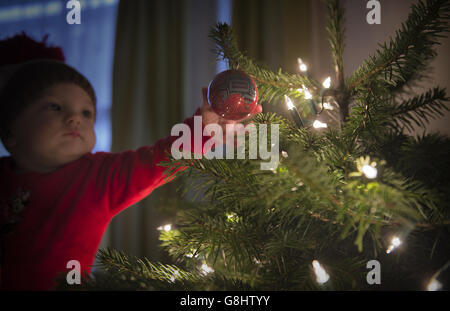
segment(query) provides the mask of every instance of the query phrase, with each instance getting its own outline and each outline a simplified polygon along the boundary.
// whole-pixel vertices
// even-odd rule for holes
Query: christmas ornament
[[[207,98],[210,105],[216,113],[226,119],[233,120],[239,120],[252,115],[257,107],[258,97],[258,90],[256,84],[248,74],[238,70],[228,70],[218,74],[209,84]]]

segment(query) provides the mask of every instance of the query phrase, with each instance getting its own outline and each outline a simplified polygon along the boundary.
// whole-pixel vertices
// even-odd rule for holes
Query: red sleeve
[[[176,136],[168,136],[159,140],[152,146],[145,146],[133,151],[132,150],[120,153],[108,153],[101,163],[98,172],[98,189],[102,196],[102,201],[108,200],[107,204],[111,213],[111,218],[124,209],[136,203],[148,195],[156,188],[165,183],[167,175],[163,174],[167,167],[156,165],[162,161],[167,161],[168,157],[166,151],[170,152],[172,143],[179,137]],[[202,149],[194,150],[194,116],[200,115],[200,107],[196,112],[193,117],[188,118],[183,122],[188,125],[191,131],[191,151],[203,154]],[[209,137],[202,135],[202,147]],[[203,133],[204,125],[201,124],[201,132]],[[173,175],[177,171],[174,171],[169,177]]]

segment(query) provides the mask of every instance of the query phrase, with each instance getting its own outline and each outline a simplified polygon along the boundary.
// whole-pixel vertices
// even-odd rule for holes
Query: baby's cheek
[[[90,136],[89,149],[89,153],[93,149],[96,143],[96,136],[95,131],[92,131],[92,132]]]

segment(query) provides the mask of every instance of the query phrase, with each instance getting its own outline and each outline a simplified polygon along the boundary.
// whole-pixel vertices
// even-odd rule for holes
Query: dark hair
[[[10,129],[12,124],[23,110],[34,100],[38,99],[47,88],[59,83],[73,83],[85,90],[91,99],[95,110],[96,104],[96,98],[94,90],[91,84],[83,75],[73,68],[62,62],[51,60],[39,60],[27,62],[21,65],[8,80],[0,92],[0,137],[2,141],[11,135]]]

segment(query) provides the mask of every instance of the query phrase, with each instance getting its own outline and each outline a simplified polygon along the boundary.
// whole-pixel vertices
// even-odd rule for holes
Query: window
[[[62,48],[66,57],[66,63],[81,72],[92,84],[96,92],[97,100],[97,110],[98,114],[95,128],[97,136],[97,142],[93,151],[109,151],[111,143],[111,133],[110,110],[112,99],[112,80],[115,30],[117,10],[119,0],[80,0],[81,8],[81,24],[69,25],[65,19],[70,9],[65,8],[67,1],[55,0],[5,0],[0,3],[0,38],[3,39],[24,31],[35,40],[40,41],[48,34],[47,44],[63,47]],[[0,156],[8,155],[5,149],[0,145]]]

